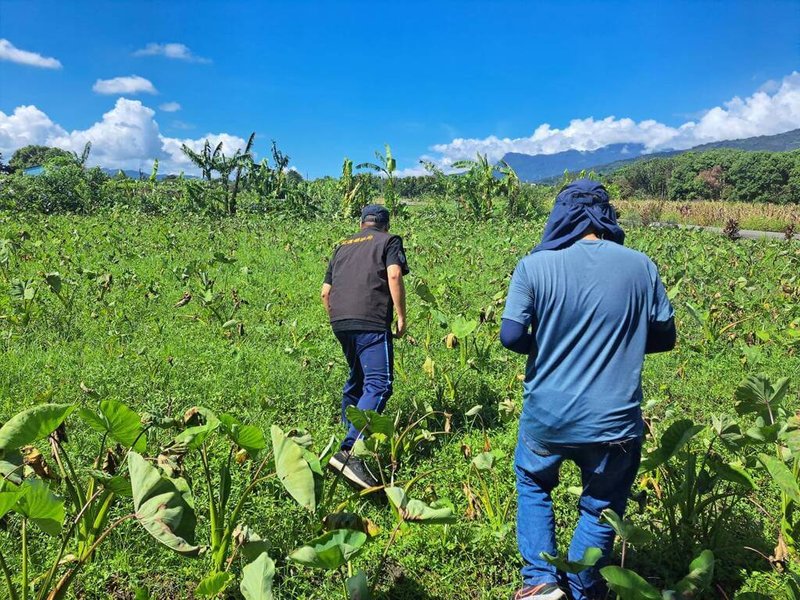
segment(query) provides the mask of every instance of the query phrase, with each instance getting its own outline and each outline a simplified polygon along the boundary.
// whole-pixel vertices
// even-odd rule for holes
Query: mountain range
[[[800,148],[800,128],[780,134],[714,142],[697,146],[684,150],[669,150],[656,153],[645,154],[645,145],[631,143],[607,145],[592,151],[570,150],[553,154],[543,154],[531,155],[519,153],[507,153],[503,158],[516,172],[523,181],[538,182],[562,175],[565,170],[572,172],[584,170],[593,170],[597,172],[607,172],[638,159],[673,155],[691,151],[702,151],[720,148],[730,148],[751,151],[788,151]]]

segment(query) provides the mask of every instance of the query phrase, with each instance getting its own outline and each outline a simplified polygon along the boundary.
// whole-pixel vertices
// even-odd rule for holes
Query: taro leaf
[[[337,569],[351,560],[362,548],[367,540],[367,535],[359,531],[341,529],[326,533],[291,553],[289,559],[309,567],[331,570]]]
[[[726,415],[719,417],[712,415],[712,428],[723,443],[730,448],[737,448],[744,438],[739,425],[734,419]]]
[[[484,452],[475,456],[472,461],[472,465],[479,471],[488,471],[492,469],[494,465],[495,459],[495,455],[491,452]]]
[[[700,555],[693,560],[689,565],[690,570],[689,574],[676,584],[675,590],[683,598],[692,598],[704,591],[711,585],[713,577],[715,560],[712,550],[703,550]]]
[[[800,505],[800,488],[797,480],[791,470],[781,461],[775,457],[763,453],[758,455],[758,459],[762,463],[782,492],[797,505]]]
[[[419,297],[423,301],[436,306],[436,299],[429,287],[426,283],[422,281],[418,281],[414,287],[414,291]]]
[[[214,432],[220,425],[220,421],[216,420],[205,424],[189,427],[177,435],[165,450],[174,454],[182,454],[199,449],[203,444],[210,434]]]
[[[347,418],[356,429],[363,432],[366,437],[376,433],[384,435],[388,438],[392,437],[394,433],[394,420],[387,415],[382,415],[372,410],[363,411],[353,406],[349,406],[346,410],[346,414]]]
[[[6,487],[11,488],[6,490],[0,491],[0,519],[8,513],[16,504],[23,492],[21,490],[12,488],[12,484],[6,484]]]
[[[134,502],[135,516],[142,525],[157,541],[180,554],[194,557],[200,553],[200,547],[194,544],[196,520],[191,493],[184,479],[170,479],[161,475],[157,468],[151,465],[138,453],[131,451],[128,456],[128,462]]]
[[[570,561],[560,557],[556,557],[544,552],[540,553],[541,558],[563,573],[576,574],[594,566],[603,556],[602,551],[596,547],[588,547],[585,550],[582,558],[576,561]]]
[[[721,479],[741,486],[751,490],[756,490],[756,485],[751,476],[744,466],[736,462],[725,463],[720,459],[716,457],[710,457],[708,463],[716,475]]]
[[[449,524],[455,522],[456,518],[451,507],[434,508],[417,499],[410,499],[406,496],[405,489],[398,487],[387,487],[385,492],[390,501],[397,511],[403,521],[424,524]]]
[[[609,524],[620,538],[629,544],[636,546],[642,545],[652,541],[653,535],[649,532],[620,517],[616,512],[610,509],[604,509],[601,514],[601,520]]]
[[[765,425],[763,417],[758,417],[756,420],[756,425],[748,429],[745,434],[750,440],[759,443],[763,443],[772,444],[777,442],[782,425],[779,421],[771,425]]]
[[[477,320],[468,320],[462,316],[458,316],[452,321],[451,325],[452,333],[460,340],[462,340],[474,332],[478,325]]]
[[[467,411],[466,410],[465,416],[467,417],[471,417],[476,415],[482,410],[483,406],[479,404],[474,406]]]
[[[215,597],[223,592],[234,577],[230,572],[216,572],[207,576],[199,583],[194,592],[195,596],[206,597]]]
[[[7,450],[0,453],[0,477],[3,481],[7,481],[19,485],[22,483],[22,477],[24,461],[21,453],[16,450]]]
[[[277,474],[288,493],[303,507],[312,512],[316,509],[315,482],[314,473],[306,459],[302,448],[286,436],[278,426],[274,425],[270,428]]]
[[[62,404],[42,404],[20,412],[7,421],[0,429],[0,450],[13,449],[30,444],[51,434],[66,418],[75,409],[74,405]]]
[[[769,413],[768,406],[773,409],[781,402],[787,391],[789,382],[788,378],[781,378],[773,384],[765,374],[750,375],[741,382],[735,393],[737,413],[741,415],[753,413],[757,413],[766,419]]]
[[[696,435],[705,428],[700,425],[694,425],[692,421],[688,419],[684,419],[673,422],[662,435],[659,446],[642,460],[640,471],[644,472],[652,470],[660,466],[666,462],[671,458]]]
[[[88,472],[91,477],[105,488],[120,496],[127,497],[132,497],[132,489],[131,482],[125,477],[118,475],[111,475],[103,471],[91,469]]]
[[[52,536],[60,535],[65,516],[64,500],[53,494],[47,484],[38,479],[26,479],[19,489],[21,493],[14,510],[32,521],[43,531]]]
[[[350,577],[346,581],[346,585],[348,596],[348,600],[370,600],[371,598],[367,577],[363,570],[359,569],[356,574]]]
[[[366,519],[355,513],[341,512],[328,514],[322,521],[324,530],[329,531],[340,529],[347,529],[357,531],[361,531],[372,537],[378,534],[379,529],[371,520]]]
[[[52,291],[57,295],[60,293],[62,286],[62,280],[61,276],[59,272],[49,272],[51,273],[46,273],[44,277],[47,284]]]
[[[146,448],[146,438],[142,433],[141,417],[137,413],[121,402],[114,400],[102,400],[99,405],[99,414],[85,408],[79,409],[79,415],[94,430],[108,435],[126,448],[132,448],[138,452],[143,452]]]
[[[242,571],[242,579],[240,585],[240,591],[246,600],[273,600],[272,587],[273,580],[275,573],[275,567],[274,563],[267,553],[263,551],[256,559],[245,566]]]
[[[266,441],[261,430],[253,425],[244,425],[228,414],[222,414],[219,418],[228,437],[238,446],[245,449],[252,458],[256,457],[260,451],[266,448]]]
[[[616,566],[606,566],[600,570],[601,576],[605,579],[609,586],[617,595],[620,600],[662,600],[662,594],[639,575],[633,571]]]

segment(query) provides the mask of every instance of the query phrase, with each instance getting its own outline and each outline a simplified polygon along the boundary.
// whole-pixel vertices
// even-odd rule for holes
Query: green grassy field
[[[347,370],[317,295],[334,243],[352,229],[351,224],[260,219],[149,218],[130,212],[90,217],[0,216],[0,238],[8,241],[0,255],[0,422],[29,406],[48,401],[94,406],[98,398],[120,400],[136,411],[178,416],[195,404],[231,414],[269,434],[270,424],[310,430],[318,453],[333,434],[341,437],[338,395]],[[398,479],[404,483],[419,475],[412,495],[426,501],[449,499],[458,518],[456,524],[401,528],[380,573],[374,572],[393,527],[393,516],[385,500],[349,497],[341,485],[335,494],[349,509],[373,520],[381,530],[353,563],[377,580],[378,598],[499,598],[511,593],[519,583],[519,563],[513,529],[514,499],[512,462],[524,360],[504,350],[496,340],[505,292],[513,266],[538,240],[544,223],[444,221],[413,215],[392,224],[404,238],[412,273],[409,279],[409,337],[397,343],[395,393],[386,410],[403,420],[426,405],[451,415],[448,432],[420,442],[399,466]],[[679,417],[710,426],[711,415],[734,414],[734,392],[745,375],[763,372],[773,380],[790,377],[786,404],[797,410],[800,373],[800,245],[783,242],[736,242],[706,234],[640,228],[628,231],[628,244],[654,258],[676,307],[679,342],[675,352],[646,359],[644,385],[647,419],[657,433]],[[204,558],[186,559],[157,544],[137,523],[129,521],[115,530],[72,587],[79,598],[133,598],[136,588],[156,598],[188,597],[209,568]],[[713,541],[717,561],[711,599],[749,590],[780,599],[783,580],[760,554],[771,555],[777,538],[778,495],[755,460],[756,449],[740,452],[757,485],[726,508],[723,525]],[[244,511],[244,521],[270,543],[269,554],[276,563],[275,590],[279,598],[342,598],[342,582],[338,575],[304,568],[285,560],[290,552],[316,535],[318,518],[296,504],[276,480],[264,482]],[[670,537],[655,485],[642,478],[649,497],[639,511],[631,504],[631,520],[654,533],[654,541],[629,551],[628,565],[659,584],[682,577],[693,555],[710,542],[699,538],[691,547]],[[494,518],[469,491],[479,488],[470,457],[487,450],[496,452],[495,468],[482,476],[500,500],[510,499],[508,518]],[[67,420],[73,462],[85,464],[96,451],[100,438],[73,415]],[[555,496],[562,543],[575,521],[575,498],[567,489],[579,481],[568,467]],[[0,546],[14,573],[18,568],[19,520],[8,515]],[[56,539],[36,533],[30,541],[33,572],[55,553]],[[451,349],[446,339],[456,323],[475,320],[478,327]],[[13,292],[14,282],[27,282],[37,291],[27,308]],[[199,476],[193,483],[200,526],[207,525]],[[149,435],[148,447],[154,451],[170,437],[161,432]],[[60,274],[60,297],[46,284],[46,273]],[[434,415],[426,425],[433,432],[445,429],[444,417]],[[215,447],[211,463],[223,462],[229,451]],[[122,498],[113,514],[130,512],[129,499]],[[175,307],[187,291],[192,301]],[[234,474],[234,489],[241,489],[241,476]]]

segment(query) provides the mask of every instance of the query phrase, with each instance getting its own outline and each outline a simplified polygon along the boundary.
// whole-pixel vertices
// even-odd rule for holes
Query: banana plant
[[[377,151],[375,153],[378,163],[366,162],[356,165],[356,169],[369,169],[382,174],[385,176],[384,191],[384,198],[386,206],[393,218],[402,213],[404,207],[400,201],[395,188],[395,182],[396,160],[393,158],[389,144],[385,144],[385,156]]]

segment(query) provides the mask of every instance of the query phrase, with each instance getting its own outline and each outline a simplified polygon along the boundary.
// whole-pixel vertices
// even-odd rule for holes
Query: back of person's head
[[[386,231],[389,227],[389,221],[390,213],[383,205],[371,204],[363,208],[361,212],[361,227],[373,227],[380,230]]]

